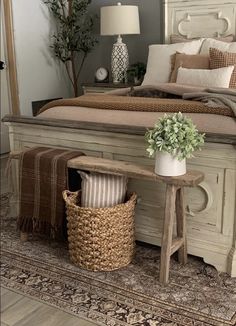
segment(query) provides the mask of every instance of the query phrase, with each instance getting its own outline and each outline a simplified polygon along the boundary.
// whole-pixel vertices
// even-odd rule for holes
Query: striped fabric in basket
[[[88,173],[82,171],[78,171],[82,179],[82,183],[81,188],[82,186],[81,206],[84,207],[97,208],[110,207],[124,202],[126,194],[127,188],[127,178],[124,176],[118,176],[109,174],[95,173],[94,172]]]

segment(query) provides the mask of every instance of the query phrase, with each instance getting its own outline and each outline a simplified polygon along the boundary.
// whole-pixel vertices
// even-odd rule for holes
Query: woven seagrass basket
[[[80,200],[81,192],[70,192],[66,190],[63,193],[63,197],[66,203],[67,213],[67,220],[68,238],[70,258],[73,263],[85,269],[95,271],[111,271],[125,266],[129,264],[133,258],[135,241],[134,236],[134,212],[137,196],[133,193],[126,202],[112,207],[100,208],[88,208],[79,206]]]

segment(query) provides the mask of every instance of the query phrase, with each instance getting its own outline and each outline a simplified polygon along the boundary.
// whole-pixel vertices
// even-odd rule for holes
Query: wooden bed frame
[[[186,198],[187,204],[186,210],[188,218],[187,222],[188,248],[189,253],[203,258],[206,262],[215,266],[217,270],[227,272],[232,276],[236,276],[236,178],[236,135],[207,135],[207,141],[202,151],[196,154],[196,157],[189,161],[188,167],[195,170],[199,170],[205,173],[205,180],[196,188],[188,190]],[[21,150],[25,147],[40,145],[80,149],[88,155],[118,160],[123,160],[148,165],[154,165],[154,161],[146,156],[146,144],[143,136],[146,130],[139,127],[122,126],[59,120],[8,116],[4,120],[9,127],[11,150],[16,151]],[[180,34],[187,37],[208,36],[217,36],[229,34],[236,34],[236,0],[229,0],[224,4],[219,0],[164,0],[163,4],[165,21],[165,41],[168,42],[170,34]],[[162,233],[164,206],[165,185],[149,181],[132,179],[129,184],[129,189],[138,192],[139,201],[136,212],[136,239],[142,241],[153,244],[160,245]],[[13,162],[14,166],[13,177],[15,189],[15,199],[17,202],[18,184],[18,172],[17,163]],[[202,23],[202,20],[210,23],[207,25]],[[199,29],[195,28],[199,21]]]

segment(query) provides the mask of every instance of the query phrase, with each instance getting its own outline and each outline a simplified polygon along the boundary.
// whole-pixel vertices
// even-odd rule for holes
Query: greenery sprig
[[[92,0],[42,0],[47,5],[55,20],[57,28],[57,32],[52,37],[52,43],[51,47],[55,56],[65,65],[68,76],[72,84],[75,96],[78,96],[78,79],[82,69],[85,60],[88,54],[94,47],[97,42],[97,40],[93,34],[93,17],[88,12],[88,7]]]
[[[191,119],[184,116],[183,116],[181,112],[171,115],[165,115],[155,124],[154,128],[146,132],[145,137],[149,145],[147,151],[151,157],[158,151],[163,151],[169,153],[173,155],[177,155],[178,160],[182,160],[185,158],[189,158],[193,157],[193,152],[200,149],[200,148],[204,143],[204,134],[200,134],[193,123]]]

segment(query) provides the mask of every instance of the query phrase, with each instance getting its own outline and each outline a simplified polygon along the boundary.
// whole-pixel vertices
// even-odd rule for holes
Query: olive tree
[[[51,47],[56,58],[58,58],[65,66],[69,79],[72,84],[75,96],[78,96],[78,81],[83,65],[88,54],[94,47],[97,42],[97,40],[93,33],[93,18],[88,11],[88,7],[92,0],[42,0],[48,7],[55,20],[56,26],[56,32],[53,34],[52,39]]]

